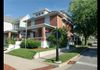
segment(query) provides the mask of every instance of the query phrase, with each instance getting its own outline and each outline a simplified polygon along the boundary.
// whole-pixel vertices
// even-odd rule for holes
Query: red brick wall
[[[72,26],[68,24],[67,23],[66,28],[69,32],[70,31],[72,30]]]
[[[54,16],[50,16],[50,24],[54,26],[58,26],[58,28],[62,27],[62,18],[61,17],[57,15],[52,15]]]
[[[35,20],[35,24],[39,24],[44,23],[44,18],[40,18]]]
[[[50,25],[56,26],[57,20],[57,15],[52,15],[54,16],[50,16]]]
[[[58,28],[61,28],[63,26],[62,23],[62,18],[59,16],[57,16],[57,24]]]

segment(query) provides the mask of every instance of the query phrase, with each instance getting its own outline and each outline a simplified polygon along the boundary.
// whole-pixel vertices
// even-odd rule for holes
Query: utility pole
[[[27,33],[27,21],[26,23],[26,28],[25,39],[25,47],[26,49],[26,45]]]

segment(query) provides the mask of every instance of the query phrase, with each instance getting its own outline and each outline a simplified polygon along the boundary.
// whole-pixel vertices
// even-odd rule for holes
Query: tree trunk
[[[85,46],[87,43],[87,37],[85,35]]]

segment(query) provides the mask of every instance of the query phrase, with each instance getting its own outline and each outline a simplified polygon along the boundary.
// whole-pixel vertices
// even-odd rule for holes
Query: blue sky
[[[69,6],[69,4],[71,0],[4,0],[4,16],[10,16],[14,17],[25,16],[27,14],[32,14],[32,13],[40,10],[44,8],[48,8],[50,10],[62,10],[60,9],[65,10],[67,11]]]

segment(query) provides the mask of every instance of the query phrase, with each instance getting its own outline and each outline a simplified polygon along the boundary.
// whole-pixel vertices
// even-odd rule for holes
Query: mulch
[[[12,67],[7,64],[4,64],[4,70],[16,70],[16,69]]]
[[[69,61],[68,64],[75,64],[77,62],[75,61]]]

